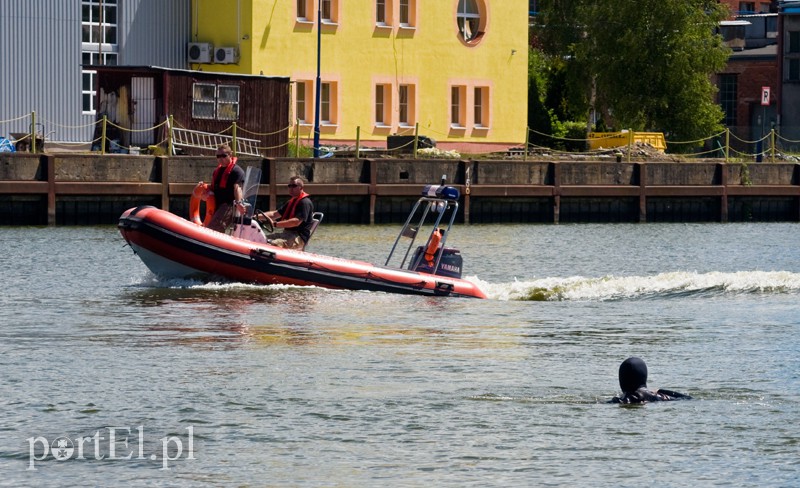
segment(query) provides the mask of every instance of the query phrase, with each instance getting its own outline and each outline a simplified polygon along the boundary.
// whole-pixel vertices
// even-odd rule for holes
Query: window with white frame
[[[378,27],[387,27],[393,25],[394,21],[394,8],[396,0],[376,0],[375,5],[375,22]]]
[[[473,123],[476,128],[489,128],[489,88],[478,86],[474,87],[473,100]]]
[[[417,0],[399,0],[399,21],[400,27],[407,28],[411,28],[416,26],[416,6]]]
[[[338,117],[337,110],[337,84],[334,82],[321,82],[320,99],[320,123],[327,125],[336,125]]]
[[[458,85],[460,86],[451,86],[450,113],[450,125],[454,128],[462,128],[466,127],[466,112],[465,108],[466,98],[466,86]]]
[[[338,24],[338,18],[339,0],[319,0],[321,3],[321,19],[323,23],[334,24]]]
[[[296,118],[300,124],[307,123],[308,119],[307,113],[308,107],[308,82],[304,81],[297,81],[295,88],[295,100]]]
[[[401,84],[398,88],[398,109],[399,115],[398,120],[400,127],[409,127],[415,123],[416,111],[416,99],[415,86],[410,84]]]
[[[484,4],[482,0],[459,0],[458,8],[456,16],[459,34],[462,40],[468,43],[475,41],[482,35],[481,27],[483,23],[483,17],[486,13],[481,9],[485,9]]]
[[[240,87],[235,85],[218,85],[217,90],[217,109],[216,111],[218,120],[238,120],[239,114],[239,101]]]
[[[296,0],[296,17],[298,21],[306,22],[310,22],[314,20],[313,9],[313,0]]]
[[[380,127],[391,125],[391,110],[392,106],[391,99],[391,85],[387,84],[375,84],[375,125]]]
[[[238,120],[239,114],[239,107],[240,87],[235,85],[219,85],[212,83],[198,83],[193,83],[192,90],[192,118],[215,120]]]
[[[192,117],[200,119],[214,119],[216,104],[216,85],[211,83],[194,83],[192,89]]]
[[[82,65],[116,65],[118,57],[118,43],[117,34],[118,30],[117,7],[117,0],[81,0],[82,52]],[[88,114],[94,114],[96,110],[97,74],[95,70],[82,70],[82,112]]]

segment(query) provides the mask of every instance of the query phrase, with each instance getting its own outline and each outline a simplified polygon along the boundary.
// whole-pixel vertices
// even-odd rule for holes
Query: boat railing
[[[458,191],[448,186],[449,191],[443,194],[440,190],[441,196],[429,196],[425,193],[436,195],[438,187],[427,187],[422,196],[415,204],[411,210],[392,247],[385,262],[385,266],[389,266],[398,251],[399,242],[404,238],[408,239],[408,243],[405,247],[398,267],[404,269],[408,261],[410,270],[417,269],[424,257],[423,252],[414,257],[415,246],[420,235],[428,235],[422,249],[427,249],[434,237],[434,233],[445,224],[438,249],[444,249],[449,234],[458,212]],[[436,258],[430,272],[435,274],[438,269],[443,252],[439,251],[435,253]],[[409,262],[409,255],[413,261]]]

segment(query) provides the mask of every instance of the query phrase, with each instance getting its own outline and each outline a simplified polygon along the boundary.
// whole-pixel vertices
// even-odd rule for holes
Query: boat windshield
[[[255,167],[247,167],[245,175],[245,179],[243,189],[243,198],[247,203],[245,217],[252,218],[255,208],[262,173],[260,169]]]

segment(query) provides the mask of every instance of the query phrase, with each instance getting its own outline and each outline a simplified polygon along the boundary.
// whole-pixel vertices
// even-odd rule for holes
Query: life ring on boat
[[[440,244],[443,231],[437,228],[433,232],[429,243],[424,255],[425,260],[429,266],[433,266],[434,262],[434,258]]]
[[[216,210],[215,199],[211,186],[203,182],[199,182],[194,189],[191,196],[189,212],[190,220],[196,224],[208,227]],[[200,219],[200,201],[206,201],[204,220]]]

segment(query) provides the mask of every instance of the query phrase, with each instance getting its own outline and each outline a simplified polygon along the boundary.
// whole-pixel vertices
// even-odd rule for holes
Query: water
[[[798,224],[530,225],[461,226],[448,241],[463,251],[466,275],[481,282],[491,299],[435,299],[374,293],[216,283],[158,282],[127,248],[113,227],[0,228],[0,269],[6,286],[0,301],[0,485],[198,486],[626,486],[659,484],[669,486],[797,486],[800,482],[800,322],[797,303],[800,293],[800,251],[797,244]],[[396,227],[321,226],[310,248],[316,252],[382,263]],[[629,407],[605,404],[618,390],[617,365],[632,354],[648,361],[651,388],[669,388],[693,395],[695,400]],[[73,452],[49,450],[58,439],[69,440]],[[116,438],[112,457],[108,438],[112,429]]]

